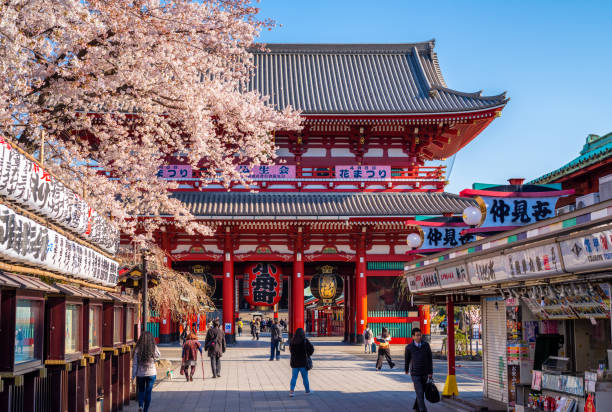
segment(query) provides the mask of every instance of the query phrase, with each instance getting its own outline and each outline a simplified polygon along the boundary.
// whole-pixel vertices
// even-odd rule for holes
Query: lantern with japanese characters
[[[280,301],[282,293],[282,278],[280,270],[275,264],[265,263],[258,263],[248,266],[245,272],[245,278],[247,282],[245,289],[245,299],[250,305],[257,306],[274,306]]]
[[[338,275],[335,267],[328,265],[324,265],[319,269],[317,274],[314,275],[310,282],[310,289],[313,296],[319,300],[319,304],[325,306],[331,305],[341,295],[343,288],[341,277]]]

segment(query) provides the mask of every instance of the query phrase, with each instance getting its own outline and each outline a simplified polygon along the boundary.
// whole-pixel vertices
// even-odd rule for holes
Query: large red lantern
[[[258,263],[248,266],[245,272],[245,277],[247,281],[245,289],[245,299],[250,305],[257,306],[274,306],[280,301],[282,293],[282,279],[280,270],[275,264],[265,263]]]

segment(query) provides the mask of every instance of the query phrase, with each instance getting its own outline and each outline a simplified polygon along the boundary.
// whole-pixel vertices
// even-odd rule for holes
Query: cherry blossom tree
[[[147,219],[138,226],[136,217],[168,215],[189,233],[196,231],[207,235],[207,228],[196,223],[184,205],[172,198],[170,190],[177,187],[177,182],[157,178],[158,169],[174,157],[202,171],[202,183],[217,179],[227,186],[232,180],[246,180],[237,170],[236,164],[269,164],[275,157],[274,130],[295,130],[299,128],[299,114],[289,108],[281,112],[266,104],[266,98],[249,89],[249,81],[254,69],[251,51],[259,31],[273,28],[274,22],[257,19],[258,10],[248,0],[87,0],[7,0],[0,3],[0,133],[38,157],[44,130],[44,164],[70,187],[83,196],[99,211],[108,215],[125,233],[142,242],[159,227],[160,218]]]

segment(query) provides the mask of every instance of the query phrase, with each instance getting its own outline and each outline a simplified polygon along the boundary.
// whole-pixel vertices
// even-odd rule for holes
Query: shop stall
[[[44,361],[44,351],[45,298],[50,294],[58,293],[58,289],[35,278],[10,273],[0,272],[0,329],[2,337],[0,355],[0,374],[2,378],[0,386],[0,410],[23,410],[27,411],[36,410],[54,410],[48,408],[47,403],[51,394]]]
[[[85,288],[89,296],[84,302],[83,331],[84,335],[83,339],[83,352],[88,364],[86,371],[86,378],[87,386],[86,391],[88,400],[87,409],[88,412],[95,412],[104,410],[103,370],[102,365],[104,361],[105,355],[102,350],[103,344],[102,340],[103,330],[103,307],[104,303],[112,301],[112,298],[105,293],[97,289]]]
[[[567,412],[584,410],[586,404],[604,411],[612,398],[612,360],[609,355],[612,351],[611,305],[612,265],[612,202],[608,201],[568,214],[493,236],[407,265],[406,274],[409,287],[416,302],[437,304],[479,299],[483,315],[483,357],[484,397],[506,403],[510,410],[523,411],[539,410]]]

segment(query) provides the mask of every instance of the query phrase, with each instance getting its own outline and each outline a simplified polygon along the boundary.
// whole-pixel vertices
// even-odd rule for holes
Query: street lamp
[[[147,328],[149,316],[148,291],[148,277],[147,264],[148,256],[150,252],[146,249],[141,249],[142,263],[142,306],[143,304],[142,313],[142,318],[143,322],[141,326],[141,334],[145,332]]]
[[[474,227],[480,225],[482,218],[482,213],[480,208],[474,206],[470,206],[463,210],[463,215],[462,215],[464,223],[469,226]]]
[[[411,250],[419,248],[423,242],[423,240],[421,236],[417,233],[410,233],[407,237],[407,243]]]

